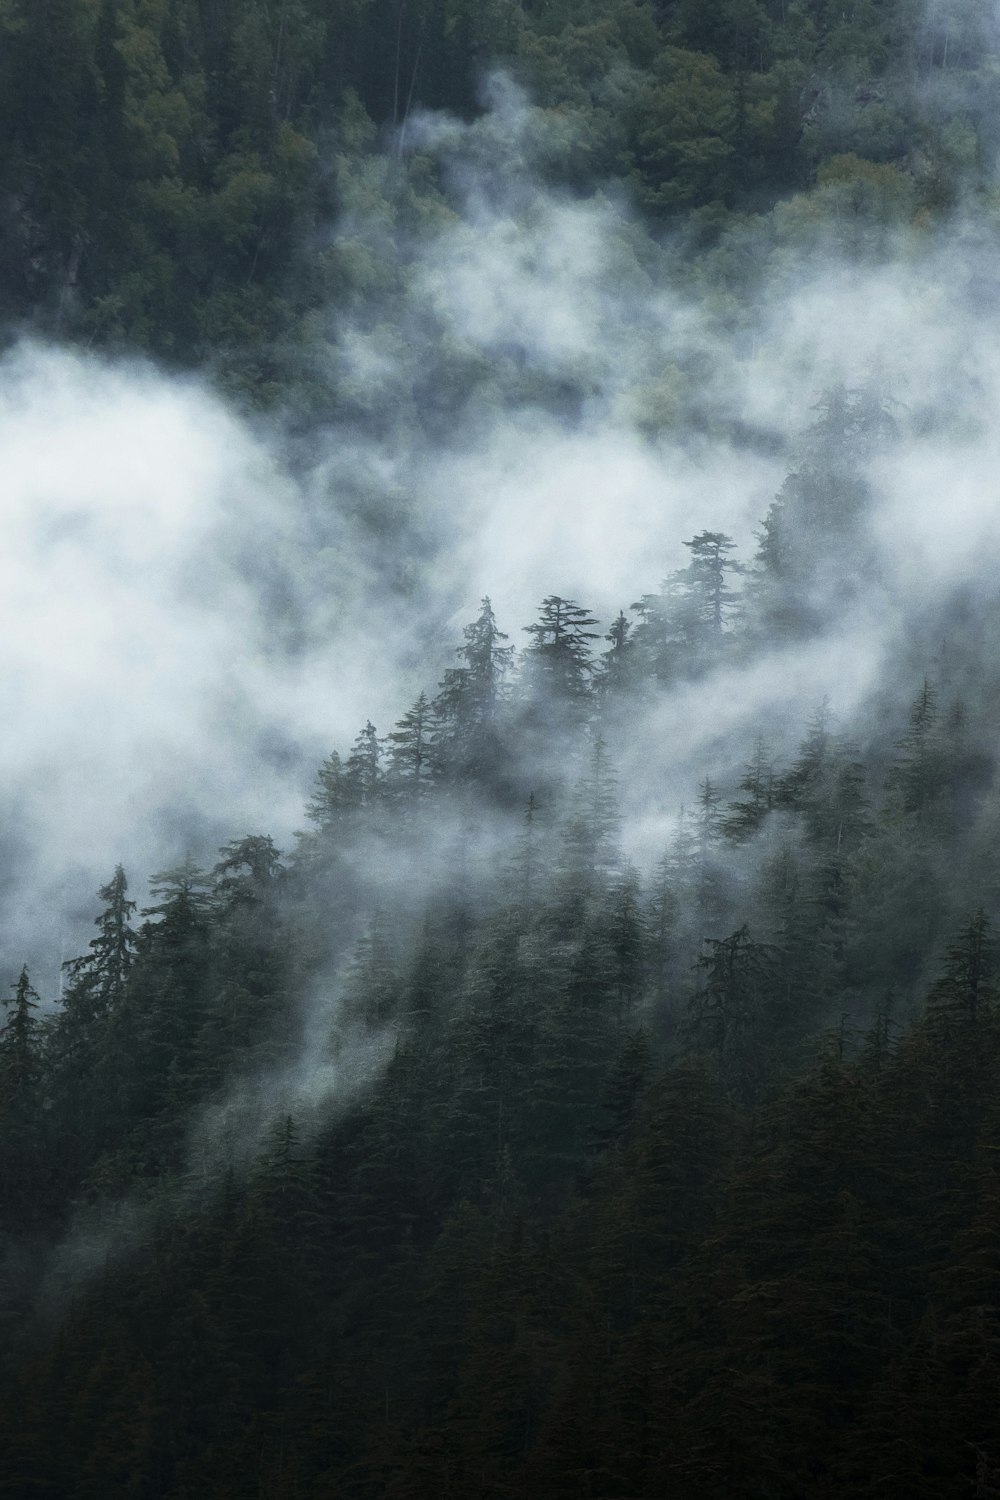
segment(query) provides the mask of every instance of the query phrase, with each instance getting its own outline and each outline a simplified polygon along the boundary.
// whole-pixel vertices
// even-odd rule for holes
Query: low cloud
[[[752,317],[736,317],[680,277],[671,248],[656,246],[615,202],[573,200],[538,183],[531,164],[544,156],[544,121],[505,86],[491,116],[471,126],[431,118],[410,122],[407,145],[442,158],[448,206],[437,232],[416,243],[372,232],[382,255],[396,255],[402,289],[385,309],[370,297],[355,318],[334,322],[317,362],[340,402],[352,391],[361,406],[312,437],[309,461],[291,457],[279,430],[259,431],[200,382],[51,347],[22,344],[0,364],[0,468],[4,540],[0,569],[0,781],[8,838],[3,950],[8,973],[35,955],[50,997],[62,955],[86,941],[91,893],[120,859],[138,884],[149,871],[249,831],[270,831],[287,847],[318,759],[335,746],[344,750],[369,715],[384,732],[423,688],[433,688],[485,592],[516,644],[544,593],[572,595],[609,619],[687,560],[681,543],[703,527],[731,532],[747,558],[755,528],[796,457],[825,388],[874,382],[893,403],[899,437],[871,460],[872,543],[881,561],[864,606],[822,639],[674,693],[636,723],[630,766],[636,853],[651,856],[667,803],[710,754],[731,765],[756,731],[775,723],[788,735],[826,692],[845,721],[864,703],[917,619],[973,573],[987,585],[997,556],[995,419],[1000,400],[1000,317],[981,292],[988,270],[974,238],[901,232],[891,264],[851,267],[810,250],[775,265]]]

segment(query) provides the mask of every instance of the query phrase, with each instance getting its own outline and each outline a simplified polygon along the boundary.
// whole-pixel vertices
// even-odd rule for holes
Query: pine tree
[[[380,907],[372,913],[363,934],[357,943],[345,979],[343,990],[342,1015],[338,1017],[337,1028],[349,1037],[353,1028],[358,1026],[374,1028],[382,1026],[393,1018],[400,997],[400,985],[392,941],[390,920],[386,911]]]
[[[766,645],[794,638],[808,630],[809,610],[800,597],[798,553],[792,541],[788,496],[784,490],[771,504],[756,534],[757,550],[748,571],[746,597],[749,632],[752,638]]]
[[[286,873],[279,851],[269,836],[251,835],[220,848],[221,859],[212,869],[212,955],[218,979],[198,1036],[199,1069],[205,1080],[220,1081],[237,1062],[246,1067],[252,1056],[257,1066],[275,1065],[280,1055],[290,1047],[292,1018],[287,1012],[288,938],[281,901]]]
[[[436,728],[435,761],[438,771],[460,782],[470,780],[493,787],[501,776],[503,753],[500,718],[506,697],[506,682],[513,665],[514,648],[501,644],[509,638],[497,625],[489,597],[484,597],[478,618],[464,629],[464,644],[456,651],[463,665],[446,670],[433,706]]]
[[[598,733],[591,744],[588,773],[577,793],[575,810],[566,832],[565,851],[565,871],[567,879],[583,896],[617,869],[619,862],[618,835],[617,778],[609,762],[605,740]]]
[[[106,905],[96,920],[99,935],[89,943],[90,952],[65,964],[66,983],[61,1008],[51,1032],[48,1053],[59,1112],[56,1118],[65,1129],[66,1143],[59,1169],[72,1183],[108,1142],[108,1100],[115,1096],[116,1086],[111,1077],[114,1029],[122,1023],[128,1001],[128,989],[139,941],[130,923],[137,904],[128,899],[126,874],[119,864],[111,881],[97,892]]]
[[[146,1124],[158,1137],[162,1127],[162,1150],[174,1150],[185,1107],[204,1085],[199,1068],[199,1036],[207,1018],[214,989],[214,968],[211,941],[211,899],[208,879],[190,857],[181,865],[153,876],[149,885],[155,904],[146,909],[128,992],[128,1001],[112,1030],[109,1045],[109,1068],[114,1087],[109,1102],[114,1110]]]
[[[706,777],[700,785],[692,820],[692,837],[694,914],[703,934],[715,927],[722,917],[725,901],[726,873],[720,855],[723,822],[720,795],[710,778]]]
[[[870,827],[869,805],[865,787],[865,771],[854,745],[834,737],[832,717],[828,701],[824,700],[809,721],[807,734],[791,767],[777,780],[775,800],[778,806],[792,809],[803,817],[807,836],[811,843],[827,855],[840,855],[854,848]]]
[[[594,673],[594,689],[605,714],[627,710],[627,701],[638,685],[637,676],[638,659],[633,633],[633,624],[621,611],[605,637],[609,644],[608,650],[601,656]]]
[[[523,830],[519,838],[519,853],[517,863],[517,884],[519,897],[525,908],[530,910],[534,899],[538,860],[538,833],[537,829],[538,805],[534,792],[529,794],[524,814]]]
[[[41,1024],[32,1013],[38,1009],[39,997],[31,985],[27,968],[23,966],[14,990],[14,996],[3,1001],[9,1012],[0,1036],[0,1110],[6,1119],[29,1118],[38,1106],[38,1087],[42,1072],[41,1039]]]
[[[283,871],[280,853],[269,835],[250,835],[226,845],[219,851],[223,858],[211,869],[216,897],[225,905],[256,904],[271,897]]]
[[[768,1040],[766,1021],[773,985],[773,955],[767,947],[753,941],[745,925],[725,939],[705,939],[706,952],[697,961],[703,978],[691,1005],[691,1032],[717,1055],[723,1074],[740,1097],[751,1100],[762,1079]]]
[[[25,1228],[36,1223],[44,1211],[42,1185],[37,1179],[38,1166],[41,1160],[42,1084],[44,1060],[41,1024],[35,1015],[39,1000],[25,967],[21,971],[12,996],[4,1001],[8,1014],[0,1034],[0,1205],[8,1222]]]
[[[944,973],[932,990],[928,1000],[929,1020],[937,1027],[951,1028],[955,1025],[973,1033],[988,1015],[995,999],[993,984],[994,954],[995,944],[989,920],[981,907],[969,919],[956,938],[946,949]]]
[[[642,676],[663,688],[684,674],[691,657],[690,644],[695,632],[694,620],[689,618],[688,601],[676,577],[663,581],[659,593],[643,595],[629,607],[639,617],[631,636],[631,646]]]
[[[745,767],[739,786],[740,791],[747,794],[744,800],[731,802],[721,828],[726,836],[738,842],[748,840],[756,834],[776,804],[776,773],[762,738],[758,737],[755,742],[753,758]]]
[[[684,581],[694,614],[700,625],[699,635],[706,650],[718,652],[727,627],[739,609],[738,597],[730,586],[730,578],[745,571],[744,565],[730,557],[736,546],[732,538],[722,533],[703,531],[684,544],[691,553],[691,563],[680,575]]]
[[[404,812],[411,814],[424,803],[431,789],[434,751],[432,740],[434,720],[433,711],[425,693],[421,692],[413,706],[396,725],[388,736],[388,763],[386,779],[392,797]]]
[[[306,808],[307,815],[321,834],[333,832],[342,821],[345,813],[352,805],[351,791],[340,754],[335,751],[323,762],[317,774],[314,792]]]
[[[937,691],[926,677],[911,706],[907,731],[897,744],[900,754],[889,773],[887,784],[890,794],[897,798],[902,811],[920,818],[926,815],[934,802],[944,791],[946,775],[940,732]]]
[[[374,725],[368,720],[355,741],[344,768],[344,784],[347,792],[348,806],[353,809],[371,809],[378,803],[383,788],[384,776],[382,765],[383,744],[379,739]]]
[[[530,687],[536,697],[550,701],[553,707],[579,703],[587,698],[593,666],[589,643],[599,637],[589,627],[598,623],[588,610],[575,602],[553,595],[543,599],[539,621],[523,629],[533,637],[533,643],[526,651],[526,668]]]
[[[505,682],[513,664],[514,648],[500,644],[509,638],[498,628],[489,596],[482,599],[480,616],[464,629],[465,643],[456,653],[463,659],[475,715],[479,722],[488,722],[493,718],[501,701]]]
[[[612,890],[607,925],[607,940],[612,959],[616,1020],[620,1026],[638,1006],[642,996],[646,977],[646,933],[640,905],[641,886],[637,871],[630,865]]]
[[[64,1007],[67,1019],[77,1018],[84,1024],[104,1018],[120,1009],[134,959],[137,937],[129,922],[137,904],[127,898],[128,883],[122,866],[118,865],[110,882],[99,889],[98,896],[107,905],[95,922],[100,934],[89,943],[90,954],[69,961],[63,966],[66,977]]]

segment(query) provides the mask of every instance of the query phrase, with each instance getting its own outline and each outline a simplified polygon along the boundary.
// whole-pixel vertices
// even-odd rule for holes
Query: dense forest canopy
[[[209,363],[234,388],[258,401],[278,401],[308,349],[315,314],[348,307],[393,268],[353,254],[351,240],[330,232],[338,217],[358,212],[414,232],[445,208],[439,174],[410,128],[428,108],[472,119],[481,108],[483,74],[500,64],[527,90],[565,149],[552,145],[545,168],[550,181],[583,196],[620,182],[654,225],[701,249],[729,248],[709,258],[721,286],[752,276],[750,245],[794,244],[812,229],[825,236],[845,214],[860,238],[915,221],[928,230],[970,193],[990,194],[996,145],[997,27],[993,8],[974,0],[859,0],[851,4],[773,0],[655,4],[634,0],[523,4],[510,0],[241,0],[6,0],[0,14],[2,312],[12,328],[25,325],[109,349],[146,349],[179,366]]]
[[[0,1495],[66,1497],[590,1497],[988,1497],[1000,1492],[1000,1084],[997,521],[1000,19],[982,0],[0,0],[0,443],[6,536],[0,571],[3,682],[0,1078]]]

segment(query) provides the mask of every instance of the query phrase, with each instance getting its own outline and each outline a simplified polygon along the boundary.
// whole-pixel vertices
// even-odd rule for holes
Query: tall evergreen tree
[[[745,766],[738,790],[746,795],[743,799],[731,803],[721,826],[727,837],[739,842],[752,838],[758,831],[776,804],[777,788],[777,774],[761,737],[755,740],[753,759]]]
[[[66,985],[63,1000],[67,1020],[78,1018],[84,1023],[105,1018],[121,1007],[135,955],[137,936],[130,923],[137,904],[127,897],[128,883],[122,866],[118,865],[110,882],[98,889],[98,897],[107,904],[95,921],[100,933],[89,943],[90,953],[67,962],[64,966]]]
[[[588,610],[571,600],[552,595],[543,600],[538,622],[523,628],[533,639],[525,654],[529,686],[535,697],[550,702],[554,709],[583,702],[587,698],[593,666],[589,642],[598,638],[597,633],[588,628],[598,623]]]
[[[3,1001],[8,1013],[0,1034],[0,1206],[6,1226],[34,1227],[45,1209],[43,1187],[36,1177],[42,1158],[42,1083],[44,1064],[42,1026],[36,1015],[39,999],[25,967],[21,971],[12,996]]]
[[[911,705],[907,730],[897,744],[899,755],[889,774],[887,786],[891,796],[897,799],[902,811],[919,819],[926,816],[935,800],[942,794],[945,781],[945,763],[941,741],[937,691],[926,677]]]
[[[694,615],[701,627],[699,634],[706,650],[718,650],[724,635],[738,608],[738,597],[730,585],[730,578],[745,571],[744,566],[731,556],[736,547],[733,539],[723,533],[703,531],[684,544],[691,552],[691,562],[681,575],[684,580]]]
[[[439,770],[460,781],[473,781],[494,788],[501,774],[503,751],[500,717],[506,695],[506,682],[513,666],[514,648],[503,644],[509,638],[498,627],[489,597],[483,597],[479,617],[463,629],[464,641],[457,651],[463,665],[446,670],[433,706],[436,719],[435,761]]]
[[[383,743],[379,739],[374,725],[368,720],[356,739],[347,760],[344,770],[344,778],[348,799],[348,805],[354,809],[372,808],[378,803],[383,788],[384,772],[382,765]]]
[[[386,778],[392,795],[404,811],[412,814],[425,800],[431,789],[434,751],[433,740],[434,714],[426,694],[422,692],[412,707],[389,734]]]

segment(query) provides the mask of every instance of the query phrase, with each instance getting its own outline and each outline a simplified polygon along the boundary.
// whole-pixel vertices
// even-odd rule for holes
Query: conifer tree
[[[286,872],[280,853],[269,836],[251,835],[224,846],[212,871],[211,938],[214,988],[198,1039],[199,1066],[206,1080],[221,1080],[230,1068],[253,1057],[257,1065],[274,1064],[288,1042],[293,1020],[287,1013],[288,934],[280,901]]]
[[[594,689],[605,713],[612,712],[625,706],[628,698],[637,686],[637,656],[632,624],[623,612],[619,613],[605,637],[610,646],[602,655],[595,670]]]
[[[34,1112],[38,1103],[37,1093],[42,1071],[41,1040],[41,1025],[33,1013],[38,1009],[39,997],[31,985],[27,968],[23,966],[14,990],[14,996],[3,1001],[9,1012],[0,1035],[0,1109],[8,1121],[20,1118],[28,1119]]]
[[[745,571],[744,566],[731,557],[736,545],[732,538],[720,532],[703,531],[684,544],[691,552],[691,562],[681,574],[691,605],[693,617],[698,621],[700,642],[707,651],[718,651],[724,634],[738,609],[738,597],[730,586],[730,578]]]
[[[987,1018],[994,1002],[993,976],[995,944],[989,920],[981,907],[970,917],[953,942],[946,948],[944,973],[932,990],[928,1000],[929,1018],[947,1027],[958,1026],[972,1033]]]
[[[434,714],[426,694],[421,692],[413,706],[397,723],[394,730],[389,733],[386,778],[392,794],[403,809],[412,812],[424,802],[432,786]]]
[[[269,835],[250,835],[231,842],[218,851],[223,856],[211,870],[216,897],[225,904],[234,905],[258,904],[272,895],[275,884],[282,875],[281,854]]]
[[[763,739],[759,737],[755,741],[753,759],[745,766],[738,790],[746,794],[743,800],[731,802],[721,828],[726,836],[738,842],[750,839],[760,828],[776,804],[777,778],[773,763],[768,755]]]
[[[824,700],[811,717],[796,759],[776,784],[776,804],[802,814],[808,839],[827,854],[839,854],[855,847],[870,825],[869,806],[865,786],[865,771],[854,745],[834,737],[832,716],[828,701]]]
[[[598,638],[597,633],[588,628],[598,623],[588,610],[571,600],[552,595],[543,600],[539,620],[523,629],[534,638],[525,654],[529,685],[536,696],[550,700],[554,707],[577,704],[586,699],[593,667],[589,642]]]
[[[211,938],[211,898],[208,878],[189,856],[181,865],[153,876],[149,887],[155,904],[146,908],[128,993],[128,1002],[112,1031],[109,1064],[115,1087],[114,1108],[148,1122],[160,1113],[171,1139],[178,1129],[184,1107],[204,1084],[199,1075],[199,1036],[207,1018],[214,986]]]
[[[64,966],[67,984],[63,1002],[67,1013],[73,1012],[88,1020],[105,1017],[120,1008],[134,960],[137,936],[129,922],[137,904],[127,898],[128,883],[122,866],[118,865],[110,882],[99,889],[98,897],[107,904],[95,922],[100,934],[89,943],[90,954],[68,961]]]
[[[356,739],[347,760],[344,770],[344,782],[347,792],[348,806],[354,809],[371,809],[378,802],[383,787],[384,773],[382,766],[383,745],[379,739],[374,725],[368,720]]]
[[[630,865],[612,890],[607,925],[607,941],[611,953],[616,1017],[619,1024],[628,1019],[642,997],[646,971],[646,933],[640,906],[641,886],[638,872]]]
[[[317,773],[313,794],[306,807],[307,816],[321,833],[328,833],[336,828],[352,804],[351,792],[341,757],[335,750],[323,763]]]
[[[439,771],[458,781],[470,780],[493,786],[501,773],[502,747],[499,719],[507,695],[506,682],[513,666],[514,648],[503,644],[509,638],[498,627],[489,597],[483,597],[479,617],[463,629],[464,644],[456,650],[463,665],[446,670],[433,706],[436,728],[435,761]]]
[[[569,879],[582,881],[586,888],[610,874],[617,868],[619,860],[617,837],[619,822],[617,803],[617,778],[609,761],[604,738],[599,734],[594,737],[590,750],[588,772],[577,793],[576,804],[566,834],[566,866]]]
[[[631,645],[643,676],[661,686],[666,686],[685,673],[691,658],[689,648],[695,628],[687,606],[688,602],[677,576],[661,583],[660,592],[643,595],[629,607],[638,618],[631,637]]]
[[[926,677],[911,705],[907,730],[897,744],[899,755],[888,776],[889,792],[897,797],[902,811],[920,818],[926,815],[934,801],[942,794],[945,781],[945,768],[941,742],[937,691]]]
[[[769,949],[753,940],[745,925],[725,939],[706,939],[706,950],[697,962],[703,978],[691,1005],[691,1025],[693,1034],[716,1054],[725,1077],[743,1100],[751,1099],[762,1078],[767,1041],[765,1020],[771,994],[773,959]]]
[[[720,858],[723,818],[721,810],[721,796],[710,778],[706,776],[700,785],[691,821],[692,841],[692,865],[694,913],[703,935],[711,931],[721,919],[725,900],[726,874]]]
[[[41,1184],[35,1180],[42,1153],[41,1129],[42,1115],[41,1087],[44,1065],[42,1027],[36,1015],[39,999],[25,967],[21,971],[12,996],[4,1001],[8,1016],[0,1032],[0,1204],[9,1223],[19,1223],[25,1228],[34,1225],[43,1210]]]
[[[346,975],[343,996],[345,1030],[349,1036],[352,1028],[359,1025],[374,1028],[385,1025],[393,1016],[401,993],[392,943],[390,922],[386,910],[379,908],[371,914],[363,934],[358,940]]]
[[[61,1010],[52,1029],[48,1052],[67,1142],[61,1168],[72,1182],[107,1140],[107,1101],[115,1095],[117,1083],[112,1079],[115,1029],[124,1023],[129,983],[136,957],[138,937],[130,922],[137,905],[127,897],[128,884],[123,868],[117,865],[112,880],[100,888],[97,896],[107,904],[94,923],[100,931],[89,944],[90,952],[64,964],[66,981]]]

